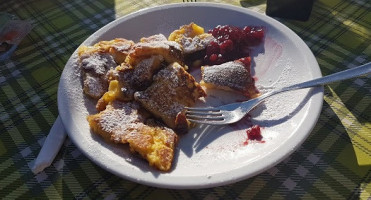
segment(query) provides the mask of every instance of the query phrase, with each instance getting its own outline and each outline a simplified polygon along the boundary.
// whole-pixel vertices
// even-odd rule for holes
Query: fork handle
[[[296,84],[276,90],[266,94],[267,95],[262,95],[263,98],[279,93],[286,91],[299,89],[306,88],[323,85],[338,81],[344,80],[357,77],[363,75],[367,75],[365,74],[371,73],[371,62],[368,63],[351,69],[350,69],[339,72],[326,76],[308,81]]]

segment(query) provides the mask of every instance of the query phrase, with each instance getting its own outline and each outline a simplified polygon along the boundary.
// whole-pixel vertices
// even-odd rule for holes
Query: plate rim
[[[241,175],[242,167],[227,172],[231,175],[228,179],[217,177],[218,173],[210,179],[205,176],[203,181],[195,182],[194,176],[184,177],[182,181],[176,181],[176,177],[171,177],[161,178],[161,176],[153,178],[155,176],[147,177],[141,179],[121,173],[113,167],[109,166],[97,159],[86,150],[87,147],[81,144],[75,134],[71,134],[76,128],[67,123],[67,112],[63,110],[61,105],[64,101],[62,98],[63,78],[66,70],[63,70],[61,78],[58,87],[57,99],[58,103],[58,110],[67,133],[69,137],[76,146],[83,154],[100,167],[122,178],[138,183],[161,188],[176,189],[197,189],[214,187],[233,183],[253,177],[273,167],[285,159],[300,147],[310,134],[317,123],[322,109],[323,101],[323,86],[311,89],[312,95],[309,101],[314,101],[318,103],[313,108],[315,115],[307,115],[313,123],[309,126],[301,127],[301,131],[305,133],[298,136],[300,137],[290,137],[286,142],[293,140],[295,145],[285,149],[279,148],[265,157],[268,162],[262,167],[253,166],[253,169],[251,173]],[[270,17],[243,7],[240,7],[228,4],[220,3],[195,2],[191,3],[174,3],[144,8],[114,20],[101,28],[92,34],[79,45],[80,46],[90,42],[95,39],[94,35],[101,35],[105,30],[113,27],[118,24],[141,15],[165,9],[169,9],[183,7],[209,7],[234,11],[242,12],[250,15],[254,15],[260,19],[270,24],[274,24],[281,31],[288,33],[296,43],[297,41],[300,47],[304,47],[305,55],[308,56],[307,61],[314,65],[312,71],[313,77],[321,77],[322,75],[317,61],[312,52],[302,39],[294,32],[289,28],[280,22]],[[73,55],[75,55],[78,48],[76,49],[67,62],[65,67],[71,65]]]

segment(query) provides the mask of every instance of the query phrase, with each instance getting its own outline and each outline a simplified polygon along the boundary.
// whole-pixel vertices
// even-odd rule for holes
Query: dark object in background
[[[274,17],[304,21],[308,20],[312,9],[313,3],[314,0],[267,0],[266,14],[269,16]]]

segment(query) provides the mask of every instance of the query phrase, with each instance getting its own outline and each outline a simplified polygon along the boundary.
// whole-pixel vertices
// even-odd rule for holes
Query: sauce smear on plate
[[[253,126],[247,129],[246,131],[247,135],[247,137],[246,141],[242,144],[247,145],[249,142],[249,140],[255,140],[259,142],[260,143],[264,143],[266,142],[262,140],[263,138],[261,134],[261,127],[258,125],[253,125]]]

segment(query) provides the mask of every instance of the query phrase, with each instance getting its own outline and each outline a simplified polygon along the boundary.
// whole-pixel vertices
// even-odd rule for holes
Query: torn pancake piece
[[[183,47],[184,53],[186,55],[194,53],[198,51],[204,50],[206,47],[214,38],[212,35],[213,34],[205,33],[203,28],[192,22],[191,24],[181,26],[178,30],[173,31],[169,36],[168,40],[170,41],[174,41],[178,43]]]
[[[127,102],[113,101],[111,104],[107,105],[106,109],[97,114],[88,116],[87,119],[93,132],[100,135],[107,140],[112,142],[125,144],[128,143],[131,151],[139,153],[142,157],[148,161],[150,165],[155,167],[163,171],[170,171],[174,156],[174,152],[177,142],[177,136],[175,132],[152,119],[148,119],[148,113],[140,108],[139,104],[134,102]]]
[[[80,61],[80,68],[82,72],[83,82],[83,89],[84,93],[94,99],[98,99],[104,94],[107,89],[108,85],[108,81],[107,72],[112,68],[116,67],[117,65],[113,58],[110,54],[106,53],[93,52],[89,54],[83,54],[79,57]]]
[[[98,99],[106,92],[108,87],[109,79],[108,71],[114,68],[122,62],[123,62],[134,44],[133,41],[120,38],[116,38],[116,39],[108,41],[101,41],[97,43],[92,46],[83,46],[79,47],[78,52],[79,62],[83,77],[83,87],[84,93],[94,99]]]
[[[135,44],[129,54],[125,60],[125,62],[132,66],[137,65],[141,60],[149,57],[153,55],[161,55],[167,63],[171,63],[175,62],[184,63],[183,50],[182,48],[177,42],[164,40],[162,36],[153,36],[153,38],[142,38],[141,40],[146,42],[140,42]]]
[[[250,65],[251,61],[250,57],[246,57],[237,60],[224,63],[219,65],[207,66],[202,66],[201,71],[202,79],[200,83],[203,86],[207,88],[214,88],[232,91],[238,92],[250,98],[253,98],[259,96],[259,92],[255,86],[255,82],[251,74],[251,70]]]
[[[215,39],[212,34],[204,32],[204,28],[192,22],[191,24],[181,26],[179,29],[175,30],[169,35],[168,40],[170,41],[174,41],[181,45],[183,49],[185,64],[190,67],[198,68],[202,65],[204,58],[206,54],[206,49],[209,44]]]
[[[153,78],[153,83],[145,90],[136,92],[134,95],[135,100],[141,103],[142,106],[156,117],[162,119],[163,122],[171,128],[180,133],[188,131],[188,122],[185,117],[184,108],[186,106],[193,106],[198,98],[206,96],[205,92],[202,88],[189,73],[185,71],[181,65],[175,62],[160,70]]]
[[[152,119],[148,119],[146,124],[142,126],[136,131],[131,132],[125,136],[125,142],[129,143],[131,151],[137,152],[144,158],[149,162],[150,166],[154,166],[159,169],[163,171],[169,171],[171,168],[174,156],[175,148],[178,140],[178,136],[172,129],[168,128],[162,124]]]

